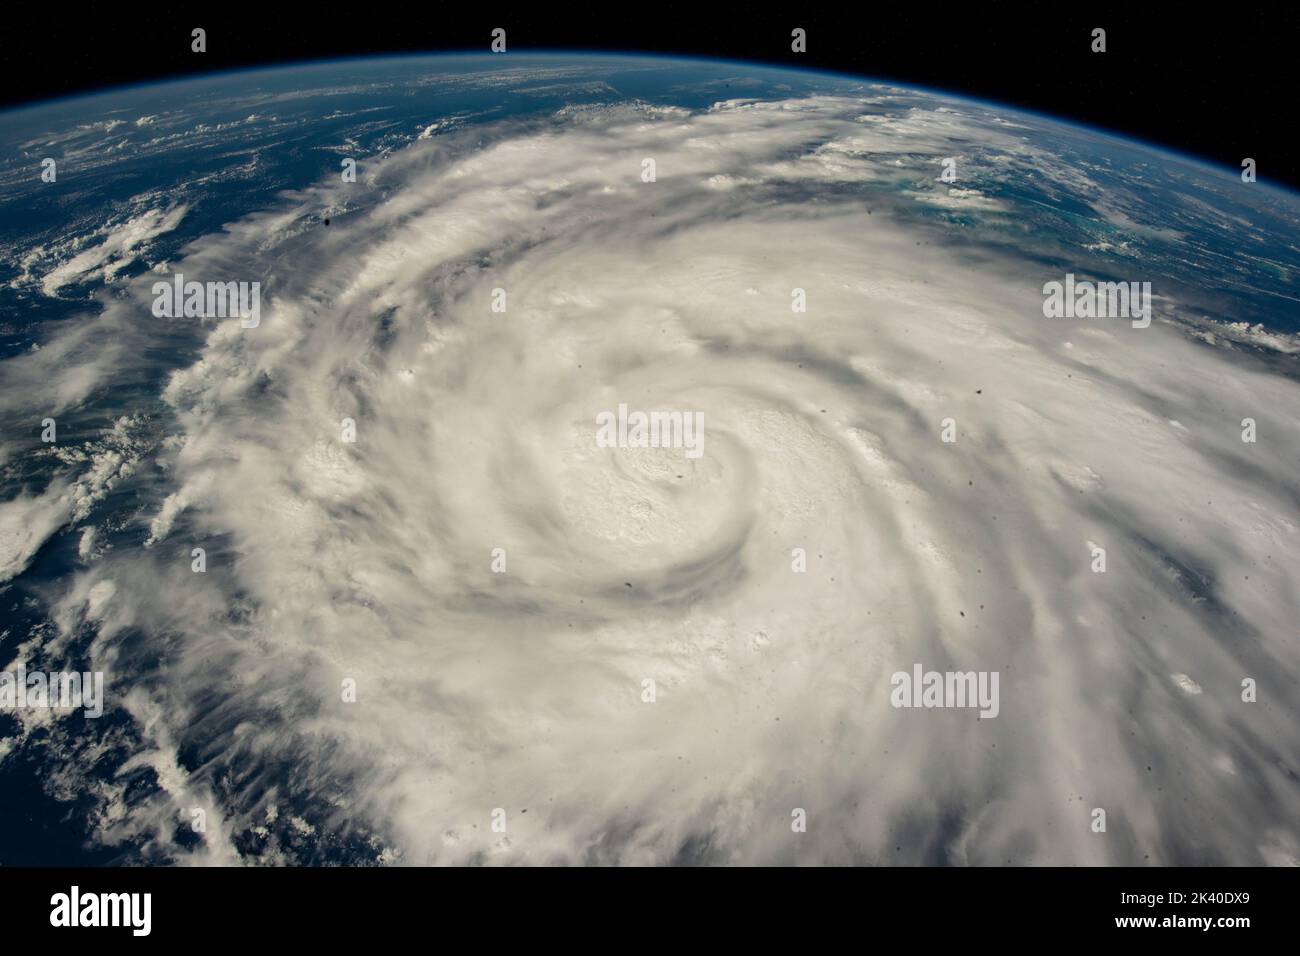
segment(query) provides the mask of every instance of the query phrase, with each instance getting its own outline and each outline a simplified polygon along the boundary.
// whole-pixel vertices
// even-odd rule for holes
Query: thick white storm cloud
[[[216,322],[195,364],[175,374],[165,392],[179,427],[164,446],[171,493],[149,515],[149,547],[106,552],[58,603],[59,642],[92,619],[96,666],[129,677],[115,692],[136,719],[165,794],[132,804],[107,794],[102,839],[144,838],[153,854],[200,860],[310,860],[327,845],[401,863],[1294,863],[1300,856],[1297,728],[1297,383],[1250,352],[1211,345],[1171,320],[1180,305],[1156,287],[1155,322],[1044,318],[1042,284],[1063,276],[1006,242],[945,241],[919,207],[966,210],[994,234],[1017,235],[1019,214],[1007,200],[937,181],[940,158],[1003,154],[1062,184],[1088,180],[1003,126],[952,109],[874,116],[869,99],[724,102],[702,113],[634,107],[584,110],[429,139],[362,167],[358,183],[326,182],[202,241],[169,268],[196,279],[262,281],[261,323]],[[914,666],[1000,673],[1000,712],[892,708],[890,676]],[[597,447],[596,416],[619,406],[702,414],[704,452]],[[102,320],[143,330],[152,325],[148,276]],[[178,821],[194,806],[208,812],[202,839],[174,845]],[[1241,443],[1244,417],[1259,421],[1259,442]],[[1258,681],[1259,703],[1242,702],[1242,679]],[[206,548],[207,573],[191,572],[193,547]],[[1092,832],[1094,807],[1107,811],[1107,833]],[[1092,571],[1093,547],[1106,549],[1106,573]]]

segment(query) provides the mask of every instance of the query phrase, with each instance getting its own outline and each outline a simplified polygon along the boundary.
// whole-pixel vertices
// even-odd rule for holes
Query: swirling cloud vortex
[[[881,119],[867,98],[816,97],[782,102],[730,101],[700,112],[635,106],[582,110],[432,139],[363,164],[357,183],[325,182],[201,241],[173,268],[197,279],[259,279],[264,291],[260,325],[211,324],[197,359],[166,386],[178,429],[166,455],[172,488],[152,516],[147,548],[107,555],[64,602],[70,616],[97,582],[112,580],[113,598],[97,610],[99,660],[141,678],[128,697],[167,793],[104,822],[105,839],[149,834],[157,852],[227,860],[312,860],[324,845],[403,863],[991,863],[1294,862],[1300,816],[1295,715],[1278,701],[1296,682],[1296,381],[1159,320],[1141,331],[1122,320],[1044,319],[1042,285],[1064,271],[908,211],[947,204],[1013,235],[1017,212],[1003,200],[934,183],[940,158],[980,150],[1051,167],[1014,133],[949,109]],[[890,676],[919,662],[927,669],[1000,672],[1000,713],[891,707]],[[598,447],[596,417],[619,406],[702,415],[704,450]],[[209,811],[208,832],[181,850],[168,821],[196,804]],[[1239,418],[1267,420],[1271,440],[1242,445]],[[1272,686],[1272,702],[1241,703],[1246,677]],[[147,281],[120,308],[147,315]],[[192,574],[188,554],[206,547],[208,573]],[[1106,834],[1090,827],[1094,807],[1108,810]],[[1107,550],[1106,573],[1091,569],[1094,546]]]

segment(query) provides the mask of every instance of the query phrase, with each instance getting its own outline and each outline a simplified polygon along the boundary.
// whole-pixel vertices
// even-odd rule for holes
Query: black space
[[[931,87],[1029,108],[1174,148],[1239,170],[1242,157],[1256,158],[1261,181],[1281,181],[1300,187],[1300,157],[1293,149],[1300,7],[1293,2],[1207,6],[1189,3],[948,2],[730,3],[719,5],[661,0],[590,3],[332,3],[198,4],[177,8],[124,4],[19,4],[6,11],[1,102],[7,105],[161,78],[301,60],[395,52],[454,50],[487,51],[492,28],[506,28],[510,53],[544,49],[580,49],[700,55],[826,69]],[[808,30],[808,53],[790,53],[790,31],[797,25]],[[190,29],[207,29],[207,53],[190,52]],[[1092,28],[1107,29],[1107,53],[1090,52]]]

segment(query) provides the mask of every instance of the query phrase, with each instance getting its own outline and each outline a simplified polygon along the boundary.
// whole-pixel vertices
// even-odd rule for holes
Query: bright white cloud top
[[[26,648],[30,659],[90,631],[95,666],[130,678],[116,690],[137,744],[128,761],[157,772],[157,792],[131,801],[113,780],[100,784],[102,842],[134,841],[152,858],[270,862],[318,859],[323,845],[400,863],[1295,863],[1300,857],[1297,729],[1300,397],[1292,336],[1218,324],[1237,319],[1136,251],[1105,279],[1154,280],[1154,322],[1141,330],[1122,318],[1044,318],[1043,283],[1095,269],[1094,249],[1029,230],[1027,193],[1087,205],[1098,227],[1193,249],[1188,217],[1217,218],[1208,190],[1158,222],[1135,180],[1064,158],[1027,117],[875,87],[870,94],[724,100],[705,110],[612,104],[440,133],[362,162],[356,184],[330,178],[198,239],[166,272],[262,283],[262,322],[215,321],[162,393],[175,418],[149,456],[163,466],[136,521],[144,541],[90,559],[52,600],[51,625]],[[114,339],[103,354],[50,347],[14,360],[5,402],[51,410],[113,382],[129,352],[162,333],[148,309],[154,273],[133,278],[78,335]],[[891,706],[891,674],[925,670],[998,672],[999,712]],[[702,414],[704,450],[597,447],[596,417],[618,407]],[[36,549],[17,512],[53,533],[94,471],[73,472],[3,506],[1,567],[17,574]],[[192,808],[205,809],[206,832],[177,835]],[[945,157],[956,157],[958,182],[940,180]],[[206,573],[191,571],[192,548],[206,549]]]

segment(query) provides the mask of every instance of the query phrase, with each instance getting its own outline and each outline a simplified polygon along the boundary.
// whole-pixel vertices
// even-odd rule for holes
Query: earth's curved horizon
[[[695,58],[553,52],[381,56],[235,71],[69,97],[0,111],[0,818],[0,863],[1295,865],[1300,859],[1297,714],[1300,461],[1300,195],[1128,137],[949,93],[821,72]],[[103,675],[102,700],[59,709],[27,693],[29,674]]]
[[[665,63],[707,65],[743,71],[783,72],[806,76],[818,76],[836,81],[906,89],[943,99],[956,100],[986,109],[1009,111],[1143,148],[1148,151],[1177,158],[1180,162],[1198,165],[1235,180],[1238,171],[1224,167],[1209,157],[1171,144],[1143,139],[1140,135],[1109,127],[1095,126],[1062,114],[966,93],[959,90],[886,77],[820,67],[802,67],[776,62],[749,61],[724,57],[629,50],[570,50],[562,48],[544,48],[513,55],[530,59],[609,60],[624,61],[641,60]],[[291,71],[408,61],[453,60],[498,62],[499,56],[471,50],[430,50],[301,59],[277,64],[223,68],[207,72],[135,81],[98,89],[89,89],[0,106],[0,115],[40,110],[67,104],[83,105],[101,97],[149,93],[172,87],[235,78],[243,80]],[[1265,178],[1259,186],[1292,195],[1300,195],[1300,186]]]

